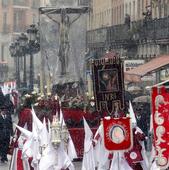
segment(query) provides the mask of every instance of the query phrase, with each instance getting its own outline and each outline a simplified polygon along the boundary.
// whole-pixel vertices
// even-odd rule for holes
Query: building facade
[[[15,70],[15,66],[14,59],[10,57],[9,50],[9,46],[12,41],[22,32],[25,32],[29,25],[33,23],[37,23],[38,21],[38,9],[40,5],[40,0],[1,0],[0,3],[0,53],[0,63],[4,63],[5,62],[8,68],[8,73],[11,73],[7,75],[6,75],[3,81],[5,81],[5,79],[12,79],[14,76]]]
[[[169,44],[168,42],[169,38],[168,34],[169,30],[169,4],[168,0],[161,1],[151,0],[118,0],[104,1],[93,0],[92,9],[89,15],[88,27],[87,40],[87,46],[90,51],[98,57],[104,53],[108,48],[118,52],[122,57],[129,59],[141,59],[148,60],[161,54],[169,53]],[[96,17],[100,11],[109,11],[110,9],[111,13],[109,17],[103,12],[102,17],[98,17],[100,21]],[[100,20],[103,18],[104,21]]]

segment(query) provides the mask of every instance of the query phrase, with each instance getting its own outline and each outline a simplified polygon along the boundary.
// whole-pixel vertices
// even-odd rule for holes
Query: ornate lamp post
[[[20,46],[22,51],[22,55],[24,59],[24,68],[23,77],[23,81],[24,87],[27,87],[27,83],[26,68],[26,55],[28,42],[28,38],[27,38],[26,34],[22,33],[19,38]]]
[[[21,53],[19,40],[17,39],[13,44],[12,42],[9,48],[9,52],[10,50],[11,57],[15,57],[16,72],[16,77],[18,89],[20,86],[20,64],[19,60],[20,56]]]
[[[20,55],[21,53],[19,40],[18,38],[15,42],[16,54],[16,61],[17,75],[17,85],[19,89],[20,87],[21,82],[20,79]]]
[[[33,54],[37,52],[38,52],[39,49],[37,49],[37,43],[38,45],[37,38],[37,34],[38,30],[35,26],[34,24],[32,25],[31,25],[29,29],[27,31],[29,43],[28,42],[29,47],[30,61],[30,81],[29,79],[30,83],[30,90],[33,91],[34,87],[34,65]]]

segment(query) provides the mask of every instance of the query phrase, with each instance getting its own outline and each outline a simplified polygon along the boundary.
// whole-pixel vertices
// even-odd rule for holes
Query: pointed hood
[[[39,162],[41,156],[40,151],[40,139],[39,141],[40,137],[41,133],[42,133],[43,125],[40,121],[36,116],[34,112],[33,114],[33,118],[32,129],[33,138],[31,139],[33,139],[31,145],[30,143],[30,148],[32,152],[32,156],[33,158],[31,164],[31,166],[35,168],[36,166],[37,168],[38,160]]]
[[[21,127],[15,124],[14,124],[18,130],[20,130],[23,135],[27,138],[31,138],[32,136],[32,132],[29,131],[24,128]]]
[[[1,87],[3,95],[5,96],[6,94],[5,85]]]
[[[48,120],[48,130],[49,136],[49,140],[50,142],[51,134],[51,123],[49,119]]]
[[[33,133],[15,124],[13,124],[17,127],[15,128],[18,128],[21,132],[27,139],[23,146],[22,151],[22,158],[24,159],[25,158],[32,157],[32,151],[30,145],[31,147],[33,137]]]
[[[88,152],[89,151],[92,144],[93,134],[85,118],[83,116],[84,126],[85,135],[84,146],[84,152]]]
[[[69,133],[68,148],[67,149],[68,155],[71,161],[76,158],[77,158],[77,155],[74,144],[70,135],[69,130],[68,132]],[[60,108],[60,122],[62,126],[62,127],[66,125],[64,119],[62,110]]]
[[[43,126],[42,122],[41,122],[37,116],[36,116],[34,108],[32,106],[32,113],[33,123],[31,124],[35,127],[32,127],[32,129],[35,128],[38,134],[41,130],[42,130]]]
[[[130,100],[129,102],[129,110],[128,110],[131,118],[132,124],[136,125],[137,123],[134,111]]]
[[[43,120],[43,126],[42,130],[40,134],[40,146],[42,147],[43,146],[47,146],[48,144],[49,138],[49,134],[47,130],[45,117]]]
[[[8,85],[4,85],[4,95],[8,94]]]
[[[62,110],[60,108],[60,116],[59,120],[62,127],[66,124],[65,123]]]

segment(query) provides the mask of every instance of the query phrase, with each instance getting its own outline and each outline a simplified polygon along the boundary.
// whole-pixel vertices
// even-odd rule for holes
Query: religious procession
[[[112,52],[107,52],[101,59],[91,60],[92,67],[94,96],[90,98],[88,93],[84,96],[80,95],[80,90],[78,82],[71,83],[69,86],[73,93],[79,91],[78,95],[76,94],[74,98],[68,98],[68,94],[64,88],[58,91],[63,93],[57,93],[57,87],[54,87],[51,93],[44,95],[39,94],[34,91],[22,95],[17,90],[16,85],[12,82],[1,87],[0,96],[0,128],[0,151],[1,163],[6,163],[10,161],[10,170],[73,170],[75,169],[90,170],[154,170],[167,169],[168,165],[167,135],[168,105],[168,93],[165,84],[159,84],[152,88],[152,101],[151,105],[152,109],[152,113],[148,115],[141,110],[142,113],[135,113],[141,109],[135,107],[142,107],[136,104],[130,95],[124,91],[124,80],[123,63],[118,55]],[[18,122],[12,122],[12,116],[17,113]],[[150,120],[150,124],[146,123]],[[68,84],[65,88],[68,88]],[[10,154],[10,160],[8,160]]]
[[[0,170],[169,170],[169,59],[169,12],[169,1],[143,0],[121,0],[117,1],[113,0],[91,0],[1,0],[0,5],[1,18],[0,23]]]

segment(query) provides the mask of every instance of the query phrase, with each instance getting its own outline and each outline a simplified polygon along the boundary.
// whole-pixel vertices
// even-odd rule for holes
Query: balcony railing
[[[14,24],[13,31],[14,32],[19,33],[17,32],[21,33],[19,32],[23,32],[28,28],[25,26],[15,26]]]
[[[131,42],[134,43],[136,43],[140,41],[145,41],[150,40],[158,42],[164,39],[166,40],[167,38],[169,41],[169,17],[165,17],[167,18],[163,18],[145,21],[145,20],[138,21],[136,22],[132,22],[130,25],[130,29],[128,25],[124,24],[109,27],[101,28],[96,30],[92,30],[87,32],[87,42],[90,46],[95,43],[99,43],[104,42],[110,44],[124,44],[124,45]],[[106,40],[105,38],[106,36]]]

